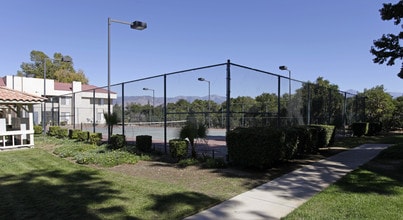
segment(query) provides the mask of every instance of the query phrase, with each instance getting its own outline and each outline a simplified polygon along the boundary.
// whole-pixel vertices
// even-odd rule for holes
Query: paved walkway
[[[186,220],[197,220],[222,219],[241,220],[278,219],[284,217],[313,196],[348,173],[356,169],[376,156],[381,151],[391,145],[383,144],[365,144],[309,165],[303,167],[273,180],[256,188],[241,194],[211,208],[192,216],[186,218]]]

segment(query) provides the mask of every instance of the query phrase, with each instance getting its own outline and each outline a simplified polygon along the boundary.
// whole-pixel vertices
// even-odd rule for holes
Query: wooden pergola
[[[47,99],[42,97],[41,97],[18,91],[10,89],[4,87],[0,87],[0,150],[10,149],[24,147],[34,147],[34,135],[33,112],[33,105],[39,104]]]

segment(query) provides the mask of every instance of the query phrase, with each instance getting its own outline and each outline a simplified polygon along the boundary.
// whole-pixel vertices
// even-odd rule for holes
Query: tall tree
[[[376,56],[373,60],[374,63],[382,64],[386,62],[386,65],[394,65],[396,59],[403,60],[403,50],[399,42],[399,41],[403,39],[403,33],[401,30],[397,35],[389,33],[390,34],[383,34],[381,38],[374,41],[374,46],[372,46],[370,52]],[[383,4],[383,8],[379,10],[382,20],[394,20],[394,25],[399,25],[403,16],[403,0],[401,0],[395,4],[387,3],[389,4]],[[403,66],[398,76],[403,79]]]
[[[377,86],[373,88],[364,90],[363,94],[365,98],[365,109],[366,117],[367,121],[372,122],[386,122],[392,118],[393,113],[395,109],[395,106],[393,101],[392,96],[385,92],[384,88],[381,84],[381,86]]]
[[[68,56],[64,56],[60,53],[54,53],[53,58],[49,58],[46,54],[41,51],[32,50],[30,54],[30,60],[33,62],[23,62],[20,67],[22,69],[17,72],[17,76],[28,76],[36,78],[44,78],[44,62],[46,62],[46,78],[56,80],[60,82],[66,82],[79,81],[84,84],[88,84],[88,80],[82,70],[77,71],[74,69],[72,59]],[[63,58],[67,57],[71,62],[63,62]]]

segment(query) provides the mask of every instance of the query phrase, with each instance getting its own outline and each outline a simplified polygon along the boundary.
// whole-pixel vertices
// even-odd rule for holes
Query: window
[[[67,122],[67,124],[70,120],[70,113],[68,112],[61,112],[60,114],[60,118],[61,122]]]
[[[71,101],[71,97],[61,97],[60,100],[60,104],[63,105],[70,105]]]

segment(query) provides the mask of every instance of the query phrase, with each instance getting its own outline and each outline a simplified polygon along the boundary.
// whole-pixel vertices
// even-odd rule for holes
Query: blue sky
[[[225,0],[205,0],[201,1],[179,0],[161,1],[151,0],[132,0],[106,1],[74,0],[64,1],[44,0],[32,1],[31,0],[2,1],[0,9],[1,28],[0,43],[0,75],[13,75],[19,70],[21,62],[29,62],[29,55],[32,50],[39,50],[52,57],[55,51],[72,57],[75,69],[82,69],[93,85],[102,86],[107,85],[107,17],[117,20],[128,21],[138,20],[147,22],[148,28],[142,31],[131,30],[128,26],[112,22],[111,31],[111,78],[112,84],[175,71],[226,62],[227,58],[235,63],[287,76],[288,72],[279,70],[277,66],[286,65],[292,72],[292,78],[304,81],[315,81],[320,75],[343,90],[352,89],[362,91],[383,84],[387,92],[403,92],[403,80],[396,76],[400,69],[400,64],[393,66],[379,65],[372,62],[373,57],[369,51],[373,41],[385,33],[396,33],[401,30],[391,22],[380,20],[379,10],[387,0],[342,0],[336,1],[304,0],[257,0],[253,1]],[[222,95],[225,84],[213,82],[212,93]],[[206,85],[197,81],[194,89],[203,89]],[[261,83],[261,79],[248,79],[252,85]],[[161,89],[156,92],[156,96],[162,96]],[[179,82],[186,85],[186,79]],[[139,86],[149,87],[153,84]]]

